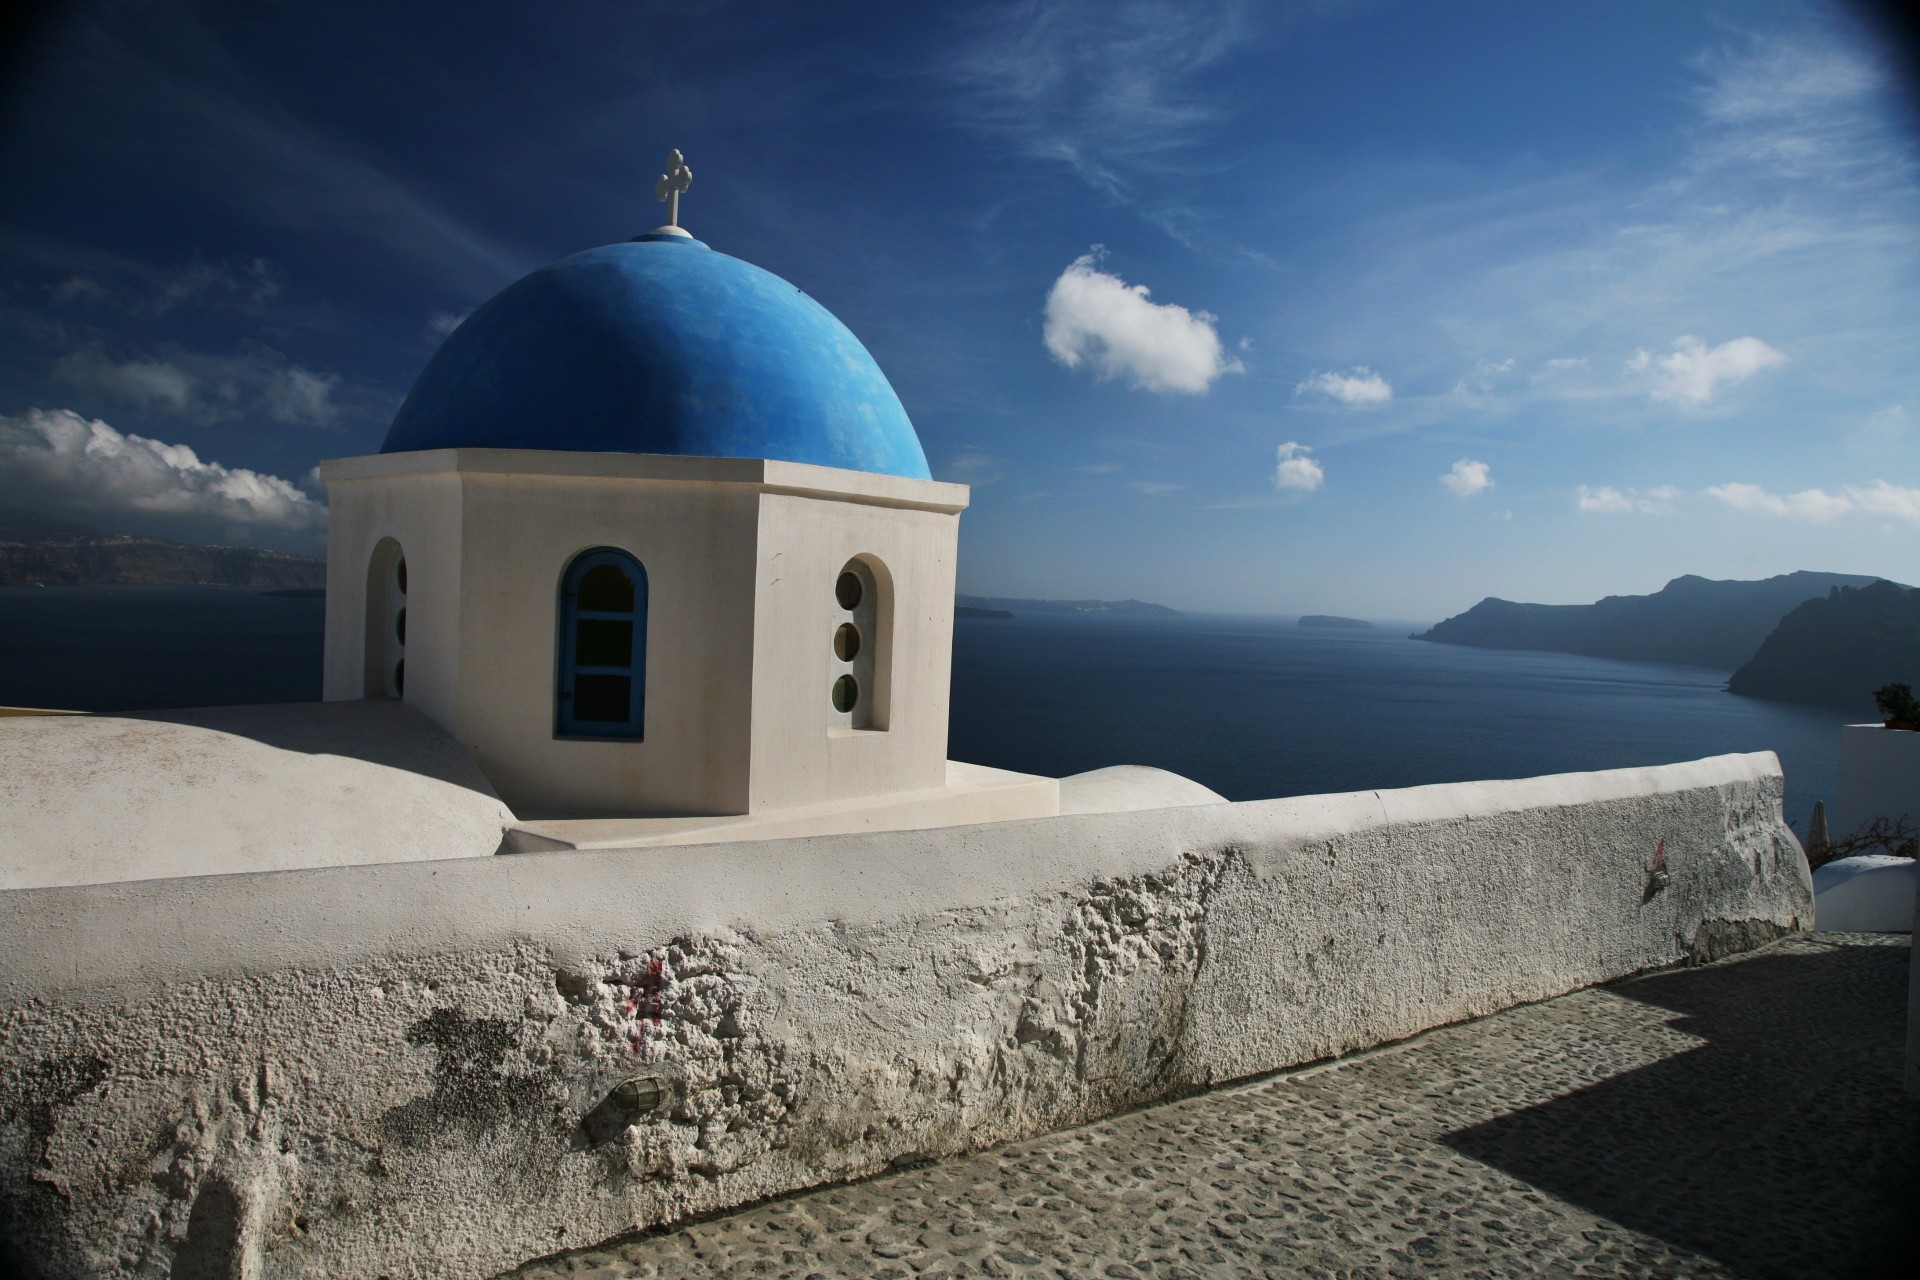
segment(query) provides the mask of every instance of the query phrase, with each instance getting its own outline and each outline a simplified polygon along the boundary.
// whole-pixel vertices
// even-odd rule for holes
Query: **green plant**
[[[1874,696],[1877,705],[1886,719],[1920,723],[1920,699],[1916,699],[1909,685],[1904,683],[1890,683],[1876,690]]]

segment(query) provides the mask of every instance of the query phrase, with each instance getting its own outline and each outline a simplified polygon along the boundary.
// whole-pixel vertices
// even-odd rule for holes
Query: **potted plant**
[[[1883,723],[1887,729],[1911,731],[1920,731],[1920,701],[1915,698],[1909,685],[1902,683],[1890,683],[1875,691],[1874,697],[1877,705],[1885,718]]]

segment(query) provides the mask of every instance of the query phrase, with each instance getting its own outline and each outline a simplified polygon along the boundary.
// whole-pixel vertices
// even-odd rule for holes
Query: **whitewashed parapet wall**
[[[1766,753],[1630,771],[1040,820],[967,828],[646,851],[572,852],[20,891],[0,896],[5,1021],[0,1158],[13,1247],[52,1274],[476,1277],[649,1224],[1005,1141],[1218,1083],[1350,1051],[1629,973],[1753,946],[1810,922],[1810,882],[1802,851],[1781,819],[1778,762]]]

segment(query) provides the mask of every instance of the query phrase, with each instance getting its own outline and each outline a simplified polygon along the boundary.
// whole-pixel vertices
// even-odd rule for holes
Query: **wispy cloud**
[[[1662,514],[1670,511],[1672,502],[1681,496],[1681,490],[1674,486],[1662,485],[1643,490],[1633,489],[1622,490],[1611,486],[1596,486],[1579,485],[1575,492],[1577,510],[1584,513],[1615,514],[1635,513],[1648,514]]]
[[[1747,335],[1710,347],[1692,336],[1681,337],[1671,353],[1657,357],[1643,347],[1625,364],[1628,372],[1647,375],[1653,399],[1699,405],[1707,404],[1722,386],[1738,385],[1762,371],[1785,363],[1788,357],[1764,341]]]
[[[169,413],[202,422],[215,422],[256,412],[278,422],[324,426],[332,424],[340,414],[334,397],[342,379],[336,374],[316,372],[291,363],[282,353],[256,344],[231,357],[167,347],[155,355],[115,360],[100,343],[91,343],[65,354],[52,366],[55,381],[150,411]]]
[[[1045,305],[1043,338],[1052,356],[1072,370],[1087,364],[1100,378],[1123,378],[1136,387],[1158,392],[1203,393],[1224,373],[1243,371],[1241,361],[1225,354],[1213,315],[1176,305],[1152,302],[1146,285],[1130,285],[1117,276],[1101,270],[1102,252],[1099,247],[1072,262],[1053,284]]]
[[[953,482],[979,486],[986,486],[997,482],[1003,477],[1004,459],[973,449],[964,449],[949,458],[942,470],[941,478]]]
[[[430,342],[440,342],[453,333],[472,313],[472,308],[462,312],[436,311],[429,316],[425,328],[425,335]]]
[[[133,126],[97,140],[100,146],[124,149],[148,145],[141,121],[188,119],[203,143],[194,158],[200,183],[219,186],[235,204],[283,227],[350,237],[465,293],[490,292],[535,264],[467,223],[431,198],[411,176],[392,173],[364,151],[300,116],[233,56],[209,23],[185,5],[158,5],[135,25],[94,32],[94,73],[111,80],[126,99]]]
[[[1439,477],[1439,482],[1450,492],[1462,498],[1471,498],[1494,486],[1489,464],[1469,459],[1460,459],[1453,464],[1449,471]]]
[[[1159,496],[1179,491],[1185,488],[1183,484],[1163,482],[1140,481],[1128,482],[1126,487],[1134,491],[1151,496]]]
[[[295,484],[280,477],[203,460],[189,447],[121,432],[100,419],[90,420],[66,410],[34,410],[18,416],[0,416],[0,489],[20,505],[57,514],[87,517],[117,527],[134,517],[178,526],[182,530],[314,534],[326,524],[326,509]]]
[[[1144,175],[1191,169],[1193,144],[1227,114],[1202,75],[1232,50],[1245,29],[1237,2],[1178,3],[1143,0],[1118,5],[1095,0],[1015,0],[974,19],[958,53],[941,68],[962,91],[956,115],[969,126],[990,129],[1030,157],[1058,162],[1092,188],[1120,199],[1132,195]]]
[[[1393,398],[1393,389],[1386,379],[1366,366],[1356,366],[1350,372],[1318,371],[1296,385],[1294,396],[1319,395],[1350,406],[1367,407],[1383,405]]]
[[[1920,525],[1920,488],[1899,486],[1880,479],[1867,485],[1844,487],[1840,493],[1829,493],[1818,487],[1780,495],[1752,483],[1737,482],[1709,487],[1705,492],[1735,510],[1772,517],[1824,523],[1854,515],[1889,518]]]
[[[1322,465],[1311,456],[1312,448],[1294,441],[1289,441],[1277,446],[1277,465],[1272,478],[1275,488],[1284,491],[1311,492],[1324,486],[1325,474]]]

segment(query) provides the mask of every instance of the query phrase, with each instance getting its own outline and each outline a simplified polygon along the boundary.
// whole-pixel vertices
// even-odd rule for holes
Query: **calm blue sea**
[[[1236,800],[1663,763],[1731,751],[1774,750],[1787,770],[1787,816],[1802,832],[1814,799],[1833,799],[1842,712],[1735,697],[1722,691],[1726,672],[1539,653],[1481,650],[1409,641],[1414,624],[1383,624],[1374,631],[1310,630],[1283,620],[1218,616],[1142,619],[1068,615],[961,620],[956,624],[950,750],[954,758],[1057,777],[1117,763],[1151,764],[1187,775]],[[0,588],[0,703],[98,711],[318,698],[324,602],[317,596],[274,595],[243,588],[100,587]]]

